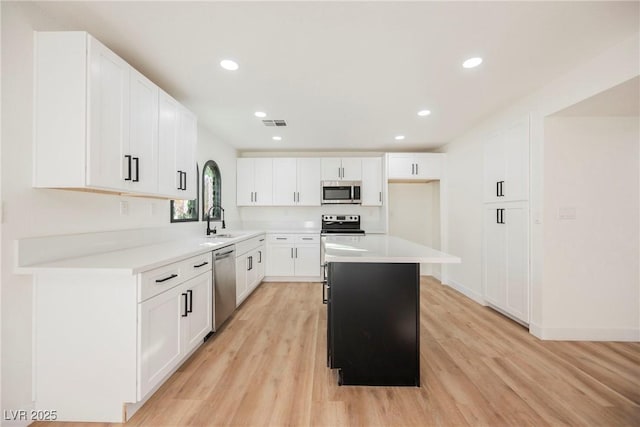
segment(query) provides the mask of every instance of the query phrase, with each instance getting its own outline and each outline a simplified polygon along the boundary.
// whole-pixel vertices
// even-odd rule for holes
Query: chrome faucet
[[[214,209],[219,208],[222,214],[222,229],[225,229],[226,227],[224,216],[225,216],[224,210],[225,209],[220,206],[216,205],[213,205],[209,210],[207,214],[207,224],[206,235],[208,236],[212,234],[216,234],[217,230],[215,225],[213,231],[210,227],[210,222],[211,216],[213,213]]]

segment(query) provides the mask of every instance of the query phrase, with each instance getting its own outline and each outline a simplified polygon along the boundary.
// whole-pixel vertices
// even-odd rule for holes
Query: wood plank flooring
[[[485,307],[480,306],[431,278],[423,278],[421,285],[421,388],[383,387],[339,387],[334,373],[326,367],[326,308],[321,301],[321,286],[316,283],[265,283],[246,301],[222,330],[205,344],[182,366],[126,425],[137,426],[269,425],[274,426],[538,426],[551,425],[608,426],[640,425],[640,343],[547,342],[536,339],[521,326]]]

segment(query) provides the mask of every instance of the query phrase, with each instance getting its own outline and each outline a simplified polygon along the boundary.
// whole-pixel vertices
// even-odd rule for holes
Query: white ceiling
[[[241,150],[429,150],[451,140],[491,114],[639,30],[639,2],[191,2],[43,2],[38,5],[49,14],[73,25],[71,29],[87,30],[196,113],[201,123],[215,136]],[[253,114],[257,110],[266,111],[269,119],[286,119],[288,127],[276,129],[264,126]],[[482,56],[485,62],[477,69],[462,69],[461,62],[470,56]],[[219,61],[231,57],[241,65],[236,73],[220,69]],[[430,109],[433,115],[422,118],[415,113],[420,109]],[[403,142],[393,141],[398,133],[407,136]],[[278,142],[270,138],[277,134],[284,138]]]

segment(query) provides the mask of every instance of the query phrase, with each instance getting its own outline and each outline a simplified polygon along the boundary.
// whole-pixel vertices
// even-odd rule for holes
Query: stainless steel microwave
[[[321,204],[361,204],[361,181],[322,181],[321,193],[322,197]]]

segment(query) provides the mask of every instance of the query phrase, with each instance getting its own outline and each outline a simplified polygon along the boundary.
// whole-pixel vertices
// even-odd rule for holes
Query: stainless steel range
[[[322,224],[321,235],[364,235],[365,231],[361,229],[360,215],[322,215]]]

